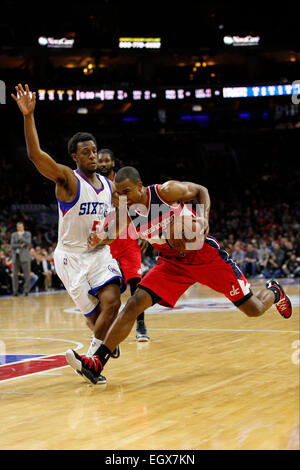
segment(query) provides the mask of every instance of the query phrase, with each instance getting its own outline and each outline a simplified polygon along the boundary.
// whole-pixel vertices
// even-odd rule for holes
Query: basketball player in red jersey
[[[91,359],[80,355],[70,349],[65,356],[73,369],[79,369],[90,383],[97,383],[97,379],[115,347],[128,336],[138,315],[143,311],[156,303],[173,306],[184,292],[192,285],[197,282],[224,294],[237,308],[250,317],[260,316],[274,304],[281,315],[285,318],[291,318],[292,306],[281,285],[275,280],[269,280],[264,288],[255,295],[251,290],[250,285],[241,271],[220,246],[216,239],[208,234],[210,203],[210,199],[207,189],[195,183],[172,181],[147,187],[143,186],[138,171],[132,167],[123,167],[117,172],[115,180],[116,189],[119,196],[126,195],[128,208],[127,222],[140,236],[152,236],[148,240],[161,253],[157,263],[143,278],[134,294],[128,301],[111,326],[102,344]],[[163,222],[182,214],[186,206],[185,203],[192,200],[204,206],[204,242],[201,249],[185,252],[183,257],[178,251],[172,249],[167,239],[163,240]],[[112,241],[102,234],[90,236],[90,247],[100,244],[108,244]],[[152,205],[160,206],[160,217],[152,218]]]
[[[119,238],[119,237],[110,244],[110,250],[112,255],[118,262],[123,274],[126,284],[130,286],[131,295],[133,295],[136,289],[138,284],[141,280],[141,265],[142,261],[141,252],[141,247],[139,244],[137,239],[133,239],[127,234],[127,238]],[[109,149],[101,149],[98,153],[98,170],[101,175],[104,176],[113,182],[115,181],[115,157],[113,152]],[[136,326],[136,339],[140,342],[146,342],[150,340],[146,327],[144,317],[144,311],[137,317]]]

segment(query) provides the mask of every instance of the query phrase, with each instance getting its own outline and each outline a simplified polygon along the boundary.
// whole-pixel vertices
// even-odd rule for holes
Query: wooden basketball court
[[[76,310],[67,293],[33,294],[26,297],[0,297],[0,450],[88,450],[95,449],[134,450],[174,449],[194,450],[299,449],[299,366],[300,352],[299,329],[299,284],[291,280],[284,284],[294,306],[294,314],[290,320],[283,319],[274,307],[259,318],[247,318],[222,296],[206,288],[195,286],[188,291],[173,311],[156,305],[146,313],[146,323],[151,339],[150,343],[136,343],[134,330],[122,345],[122,355],[118,360],[111,359],[105,369],[107,386],[93,386],[86,383],[65,363],[64,352],[70,347],[83,354],[87,351],[91,335],[83,318]],[[260,282],[253,282],[253,290],[259,288]],[[127,297],[126,292],[122,297],[123,302]]]

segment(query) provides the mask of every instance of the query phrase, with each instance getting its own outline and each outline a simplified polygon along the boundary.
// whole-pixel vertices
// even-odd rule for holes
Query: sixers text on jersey
[[[105,217],[108,215],[109,211],[109,207],[106,203],[100,202],[82,202],[80,205],[78,214],[79,216],[84,215],[100,215]]]

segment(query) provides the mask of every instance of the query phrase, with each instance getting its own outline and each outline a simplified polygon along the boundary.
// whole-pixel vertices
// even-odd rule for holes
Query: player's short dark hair
[[[129,166],[128,166],[120,168],[116,174],[115,181],[116,182],[118,183],[125,180],[126,179],[128,179],[133,182],[136,183],[140,182],[141,180],[140,174],[136,168]]]
[[[97,143],[95,138],[92,134],[85,132],[78,132],[69,139],[67,147],[68,149],[68,154],[71,155],[77,151],[77,144],[81,142],[88,141],[92,140],[95,144],[97,147]]]
[[[105,153],[109,155],[112,161],[115,161],[115,156],[112,150],[111,150],[107,148],[103,148],[98,151],[98,158],[100,154]]]

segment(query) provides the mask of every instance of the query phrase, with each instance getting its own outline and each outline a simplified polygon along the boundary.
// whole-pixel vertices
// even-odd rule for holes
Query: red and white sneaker
[[[66,353],[66,359],[69,365],[74,369],[76,373],[83,376],[86,381],[95,385],[104,384],[106,383],[106,378],[100,374],[103,368],[98,356],[94,355],[92,356],[80,355],[73,350],[69,349]]]
[[[272,279],[266,282],[266,288],[270,289],[274,292],[275,296],[275,305],[277,309],[282,316],[282,317],[287,319],[291,317],[292,313],[292,306],[291,302],[289,298],[285,293],[282,286],[280,285],[278,281]]]

